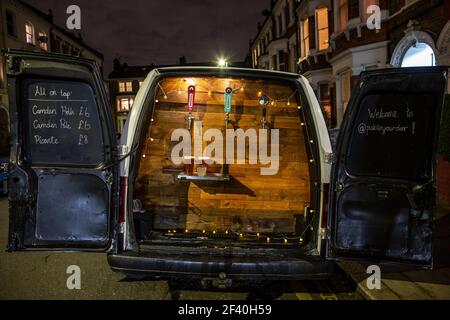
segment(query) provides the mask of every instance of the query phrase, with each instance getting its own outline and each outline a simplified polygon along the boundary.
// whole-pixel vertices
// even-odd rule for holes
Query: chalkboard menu
[[[23,110],[26,120],[24,133],[25,137],[26,153],[28,160],[34,164],[86,165],[95,165],[104,161],[104,150],[100,115],[93,91],[90,85],[83,82],[36,80],[28,80],[23,82],[22,87],[23,94],[22,99]]]
[[[358,176],[378,176],[409,179],[424,179],[429,171],[430,161],[434,139],[436,103],[433,95],[423,94],[383,94],[371,94],[362,99],[359,105],[346,157],[346,168],[350,174]]]

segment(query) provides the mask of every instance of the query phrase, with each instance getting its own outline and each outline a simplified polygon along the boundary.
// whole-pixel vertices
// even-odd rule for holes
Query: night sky
[[[170,64],[175,64],[180,56],[186,56],[188,62],[200,62],[213,61],[220,55],[226,56],[232,61],[243,61],[247,53],[249,39],[255,36],[257,31],[257,22],[263,20],[262,11],[269,7],[270,0],[122,0],[25,0],[30,4],[47,13],[49,8],[53,9],[54,20],[58,25],[65,28],[67,15],[66,10],[67,6],[74,4],[80,6],[82,17],[81,33],[85,41],[91,46],[105,55],[105,76],[112,70],[112,60],[116,57],[130,65],[145,65],[153,63],[161,65]]]

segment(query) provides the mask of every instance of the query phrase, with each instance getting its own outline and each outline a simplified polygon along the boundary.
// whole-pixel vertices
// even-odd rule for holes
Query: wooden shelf
[[[190,175],[183,173],[182,173],[178,175],[178,180],[200,181],[222,181],[222,182],[230,180],[230,176],[219,173],[210,173],[205,176],[194,175]]]

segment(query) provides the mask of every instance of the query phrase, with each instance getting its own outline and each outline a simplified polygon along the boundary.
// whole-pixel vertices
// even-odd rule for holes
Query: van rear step
[[[334,264],[320,257],[314,257],[302,255],[279,255],[267,253],[233,255],[222,252],[214,254],[211,249],[200,253],[189,252],[180,248],[179,253],[175,253],[171,250],[162,250],[160,246],[158,251],[151,248],[145,248],[138,253],[130,252],[119,254],[112,254],[108,256],[108,262],[114,271],[128,274],[166,278],[192,277],[199,278],[223,278],[237,280],[257,279],[262,280],[319,280],[328,278],[333,271]]]

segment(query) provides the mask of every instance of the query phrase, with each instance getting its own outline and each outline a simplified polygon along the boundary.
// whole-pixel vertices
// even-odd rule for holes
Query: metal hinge
[[[119,158],[120,157],[122,157],[128,154],[129,150],[129,149],[127,145],[119,145],[117,148]]]
[[[330,238],[330,233],[328,228],[321,228],[320,231],[320,238],[325,240],[329,240]]]
[[[331,164],[335,163],[335,154],[333,153],[326,153],[324,157],[325,163]]]

